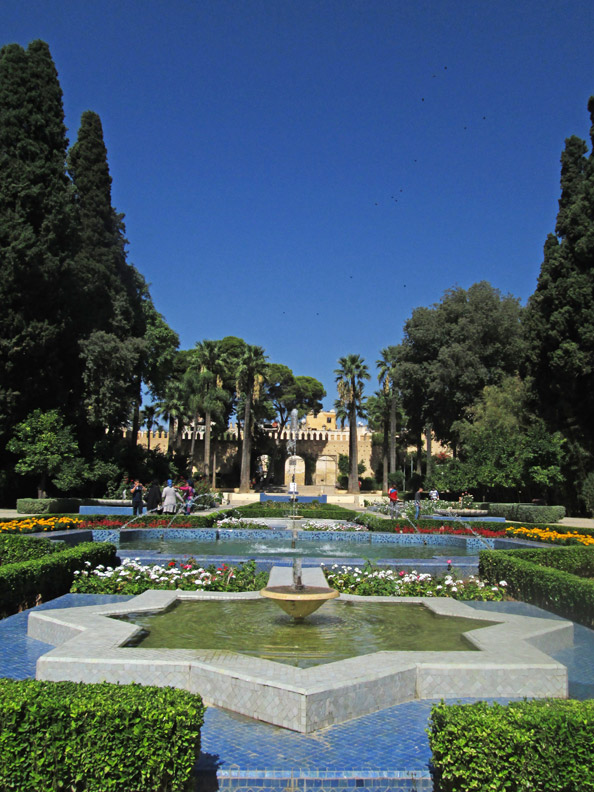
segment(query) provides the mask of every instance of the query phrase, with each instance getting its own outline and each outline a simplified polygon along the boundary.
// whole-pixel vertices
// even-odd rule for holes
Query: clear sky
[[[554,229],[559,193],[559,159],[566,137],[575,134],[588,140],[590,122],[585,104],[594,90],[594,3],[590,0],[79,0],[1,0],[0,43],[47,40],[59,73],[70,141],[76,140],[81,113],[89,108],[101,115],[113,181],[113,205],[126,215],[129,257],[147,279],[156,305],[188,349],[199,340],[234,335],[264,347],[270,359],[324,382],[330,408],[335,397],[334,372],[339,357],[353,352],[364,356],[373,376],[368,392],[374,390],[380,348],[401,342],[403,324],[415,307],[436,303],[446,289],[485,280],[525,301],[535,289],[546,234]]]

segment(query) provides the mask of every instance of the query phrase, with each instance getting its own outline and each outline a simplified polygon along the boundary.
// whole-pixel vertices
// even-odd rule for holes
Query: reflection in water
[[[398,604],[366,603],[332,600],[302,622],[296,622],[277,608],[275,604],[264,599],[247,601],[179,602],[171,611],[155,614],[130,614],[127,619],[151,632],[140,645],[144,648],[163,648],[210,649],[234,651],[297,666],[303,668],[379,651],[471,651],[474,647],[463,637],[462,632],[491,624],[484,621],[436,615],[420,604]]]

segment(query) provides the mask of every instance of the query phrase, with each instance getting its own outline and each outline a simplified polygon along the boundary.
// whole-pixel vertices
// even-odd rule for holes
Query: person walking
[[[167,483],[162,492],[163,513],[174,513],[175,511],[178,499],[177,493],[173,485],[172,479],[168,479]]]
[[[143,495],[145,491],[145,488],[139,480],[136,478],[130,491],[132,496],[133,515],[135,516],[143,514]]]
[[[162,500],[161,489],[158,481],[156,479],[152,481],[146,497],[146,506],[148,512],[160,511]]]
[[[389,490],[388,494],[390,505],[390,511],[392,516],[395,516],[398,503],[398,492],[395,486],[392,486]]]
[[[416,492],[414,501],[415,507],[415,520],[419,519],[419,515],[421,506],[421,499],[423,488],[419,487],[418,491]]]

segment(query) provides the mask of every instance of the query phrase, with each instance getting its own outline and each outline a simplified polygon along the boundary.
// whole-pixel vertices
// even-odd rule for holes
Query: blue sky
[[[525,301],[535,289],[546,234],[554,229],[559,193],[559,160],[566,136],[589,137],[588,97],[594,93],[594,4],[589,0],[366,0],[93,0],[2,0],[0,11],[1,43],[47,40],[59,73],[70,140],[75,141],[82,111],[92,109],[101,115],[113,181],[113,204],[126,215],[129,257],[149,281],[155,304],[187,348],[202,339],[236,335],[264,347],[272,362],[286,363],[297,374],[318,377],[328,389],[327,407],[335,399],[334,372],[339,357],[353,352],[365,357],[373,376],[368,392],[375,388],[375,363],[382,347],[401,342],[403,324],[415,307],[437,302],[446,289],[485,280]]]

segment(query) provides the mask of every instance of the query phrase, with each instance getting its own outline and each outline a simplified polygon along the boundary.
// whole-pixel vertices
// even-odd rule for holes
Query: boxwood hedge
[[[552,546],[543,548],[487,551],[479,551],[479,576],[492,583],[505,579],[509,594],[516,599],[528,602],[590,627],[594,627],[594,548],[581,546],[561,547]]]
[[[87,542],[27,560],[0,565],[0,619],[7,616],[69,592],[76,570],[84,570],[88,561],[93,568],[101,564],[112,567],[119,563],[116,553],[116,548],[113,544]],[[16,543],[28,539],[31,543],[39,540],[9,534],[5,539]],[[18,545],[14,544],[11,553],[18,552]],[[24,552],[29,552],[32,548],[26,543]]]
[[[1,679],[0,688],[0,789],[25,792],[54,792],[61,789],[76,792],[180,792],[187,787],[200,748],[200,732],[205,708],[200,696],[181,690],[136,685],[94,684]]]
[[[527,790],[534,792],[594,791],[594,701],[552,700],[517,701],[504,706],[479,702],[473,704],[449,706],[442,703],[433,708],[428,731],[432,757],[434,792],[467,792],[481,790],[504,792]]]

